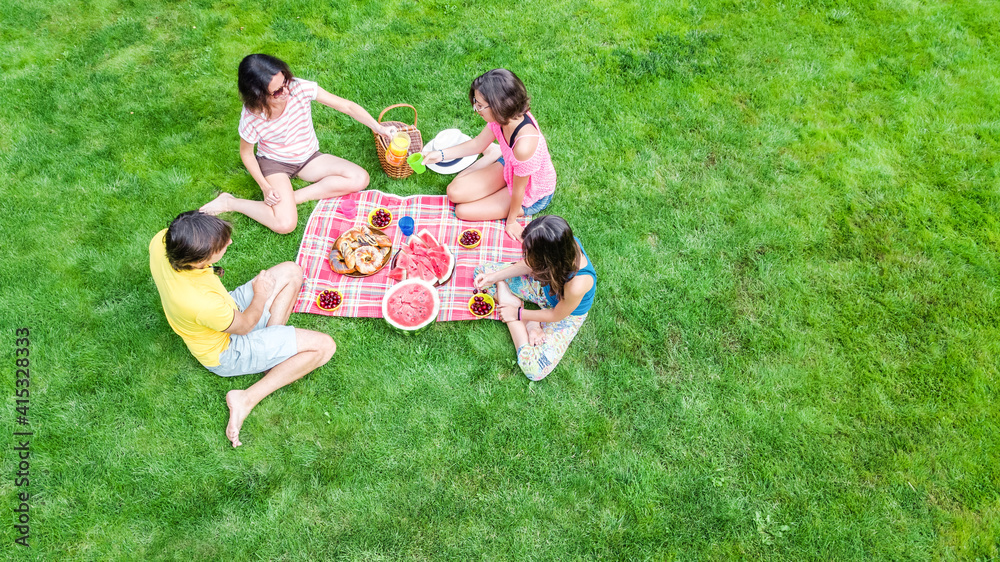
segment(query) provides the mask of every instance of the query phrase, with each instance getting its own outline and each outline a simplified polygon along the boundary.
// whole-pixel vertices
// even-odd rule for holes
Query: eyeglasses
[[[270,94],[271,96],[276,98],[282,96],[285,92],[290,93],[288,80],[286,79],[284,83],[281,87]]]
[[[474,100],[472,104],[473,106],[473,110],[478,113],[484,110],[489,108],[489,105],[483,106],[480,105],[478,100]]]

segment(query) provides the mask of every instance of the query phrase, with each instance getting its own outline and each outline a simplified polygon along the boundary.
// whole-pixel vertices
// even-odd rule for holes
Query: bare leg
[[[295,328],[298,354],[272,368],[263,378],[245,390],[233,389],[226,394],[226,402],[230,412],[229,420],[226,429],[226,435],[234,447],[240,446],[239,434],[243,422],[255,406],[264,398],[276,390],[297,380],[329,361],[336,350],[335,342],[328,334]]]
[[[286,174],[272,174],[266,178],[268,182],[279,195],[281,199],[276,205],[270,206],[262,201],[254,201],[237,198],[227,193],[220,194],[216,199],[201,207],[200,211],[214,215],[224,212],[239,212],[266,226],[275,232],[281,234],[289,233],[295,230],[298,221],[295,199],[290,181]]]
[[[268,270],[275,279],[274,289],[270,298],[270,302],[265,305],[271,314],[267,326],[282,325],[287,324],[294,304],[298,296],[303,280],[302,268],[293,262],[284,262],[274,266]]]
[[[528,331],[524,322],[515,320],[506,324],[510,333],[516,350],[527,344],[528,344]],[[504,281],[498,281],[496,285],[497,287],[498,304],[508,305],[515,304],[518,306],[523,306],[523,302],[512,293]]]
[[[497,162],[492,162],[477,170],[467,173],[468,169],[458,176],[447,186],[447,194],[450,201],[457,204],[480,200],[501,190],[506,191],[506,184],[503,178],[503,166]]]
[[[310,162],[298,173],[298,177],[302,180],[315,183],[295,191],[295,203],[299,204],[308,201],[336,197],[365,189],[369,185],[370,178],[367,172],[359,166],[347,160],[328,154],[322,154]]]
[[[463,220],[477,221],[503,219],[507,218],[510,208],[511,198],[506,189],[502,189],[484,198],[470,202],[456,204],[455,211],[457,217]],[[523,216],[523,212],[519,209],[518,216]]]
[[[484,168],[498,160],[502,154],[500,149],[497,143],[491,143],[489,147],[482,153],[482,157],[467,168],[456,175],[456,179],[470,174]]]

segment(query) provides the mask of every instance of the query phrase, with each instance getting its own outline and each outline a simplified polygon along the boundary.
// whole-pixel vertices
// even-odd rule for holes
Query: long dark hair
[[[547,215],[535,219],[525,228],[522,234],[523,255],[526,263],[532,271],[531,275],[544,285],[549,285],[552,292],[562,299],[564,295],[564,287],[571,275],[578,271],[577,262],[580,254],[571,228],[563,218],[555,215]]]
[[[276,74],[280,73],[284,75],[286,81],[290,82],[293,78],[293,74],[285,62],[273,56],[264,54],[251,54],[242,59],[238,69],[238,87],[244,106],[250,111],[257,114],[264,114],[270,117],[268,102],[270,95],[268,88],[270,82]]]
[[[475,92],[479,91],[492,111],[493,116],[499,124],[506,125],[511,119],[527,112],[530,108],[529,102],[530,98],[522,81],[511,71],[504,69],[495,69],[487,72],[474,79],[470,87],[469,94],[470,103],[475,103]]]
[[[193,269],[194,265],[203,262],[224,248],[231,238],[231,224],[217,217],[196,210],[182,213],[176,217],[169,227],[165,237],[166,254],[173,269],[180,271]]]

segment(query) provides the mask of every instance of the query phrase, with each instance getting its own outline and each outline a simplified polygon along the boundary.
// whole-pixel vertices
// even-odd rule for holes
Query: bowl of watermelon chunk
[[[450,249],[446,246],[441,244],[424,228],[416,236],[411,236],[407,244],[403,245],[395,255],[391,267],[389,278],[396,281],[415,279],[421,279],[435,285],[441,285],[449,281],[453,273],[456,260]]]
[[[417,333],[436,321],[440,308],[440,301],[437,291],[430,282],[419,279],[407,279],[389,288],[384,295],[382,305],[382,314],[387,323],[398,331],[408,335]]]

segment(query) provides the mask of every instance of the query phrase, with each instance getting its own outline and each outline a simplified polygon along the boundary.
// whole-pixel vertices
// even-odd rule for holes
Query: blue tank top
[[[591,276],[594,281],[593,285],[590,290],[586,293],[577,308],[570,314],[575,316],[582,315],[588,312],[591,308],[596,291],[597,283],[596,271],[593,266],[592,262],[580,243],[579,239],[574,237],[582,252],[588,262],[586,266],[570,276],[570,279],[580,274],[586,274]],[[544,286],[547,301],[551,307],[555,307],[559,301],[558,296],[552,292],[550,286]]]

